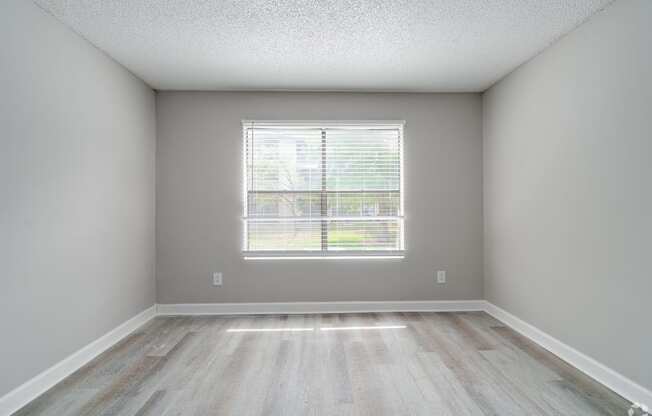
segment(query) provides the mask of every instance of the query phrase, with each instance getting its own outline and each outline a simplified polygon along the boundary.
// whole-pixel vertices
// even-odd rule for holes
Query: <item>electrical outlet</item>
[[[440,270],[436,272],[436,279],[437,283],[441,284],[446,283],[446,271]]]
[[[223,280],[223,276],[221,272],[214,272],[213,274],[213,278],[212,282],[213,286],[222,286]]]

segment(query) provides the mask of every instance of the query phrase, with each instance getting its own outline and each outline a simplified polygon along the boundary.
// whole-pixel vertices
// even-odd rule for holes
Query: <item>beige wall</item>
[[[155,302],[154,260],[155,100],[153,91],[113,61],[27,0],[2,0],[0,6],[0,214],[0,396],[91,342]]]
[[[492,302],[643,385],[652,389],[652,336],[651,313],[652,276],[650,265],[652,249],[652,24],[652,0],[619,0],[574,32],[490,89],[484,96],[484,140],[486,296]]]
[[[482,299],[482,256],[481,99],[479,94],[359,94],[337,93],[220,93],[164,92],[157,95],[158,152],[157,157],[157,283],[159,303],[327,301]],[[403,260],[304,260],[244,261],[241,256],[242,226],[242,153],[241,120],[246,119],[344,119],[405,120],[405,192],[407,257]],[[448,284],[440,285],[433,283],[436,269],[448,269]],[[211,286],[211,271],[224,272],[224,285],[219,288]]]

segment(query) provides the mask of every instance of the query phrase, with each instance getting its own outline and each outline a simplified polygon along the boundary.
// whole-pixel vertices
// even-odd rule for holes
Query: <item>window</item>
[[[305,257],[402,257],[404,248],[403,187],[402,156],[403,122],[283,122],[243,121],[244,155],[244,253],[246,258]]]

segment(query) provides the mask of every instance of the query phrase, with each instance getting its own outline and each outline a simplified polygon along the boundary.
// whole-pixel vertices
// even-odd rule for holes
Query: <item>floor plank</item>
[[[13,415],[71,416],[120,415],[136,416],[273,415],[398,415],[483,416],[491,415],[614,416],[626,414],[629,402],[481,311],[454,313],[397,313],[298,315],[220,317],[157,317]]]

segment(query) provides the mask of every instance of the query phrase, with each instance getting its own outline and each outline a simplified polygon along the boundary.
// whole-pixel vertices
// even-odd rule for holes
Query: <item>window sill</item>
[[[291,252],[287,251],[243,251],[243,259],[246,260],[400,260],[405,258],[405,251],[335,251],[326,253],[315,251],[295,251]]]

